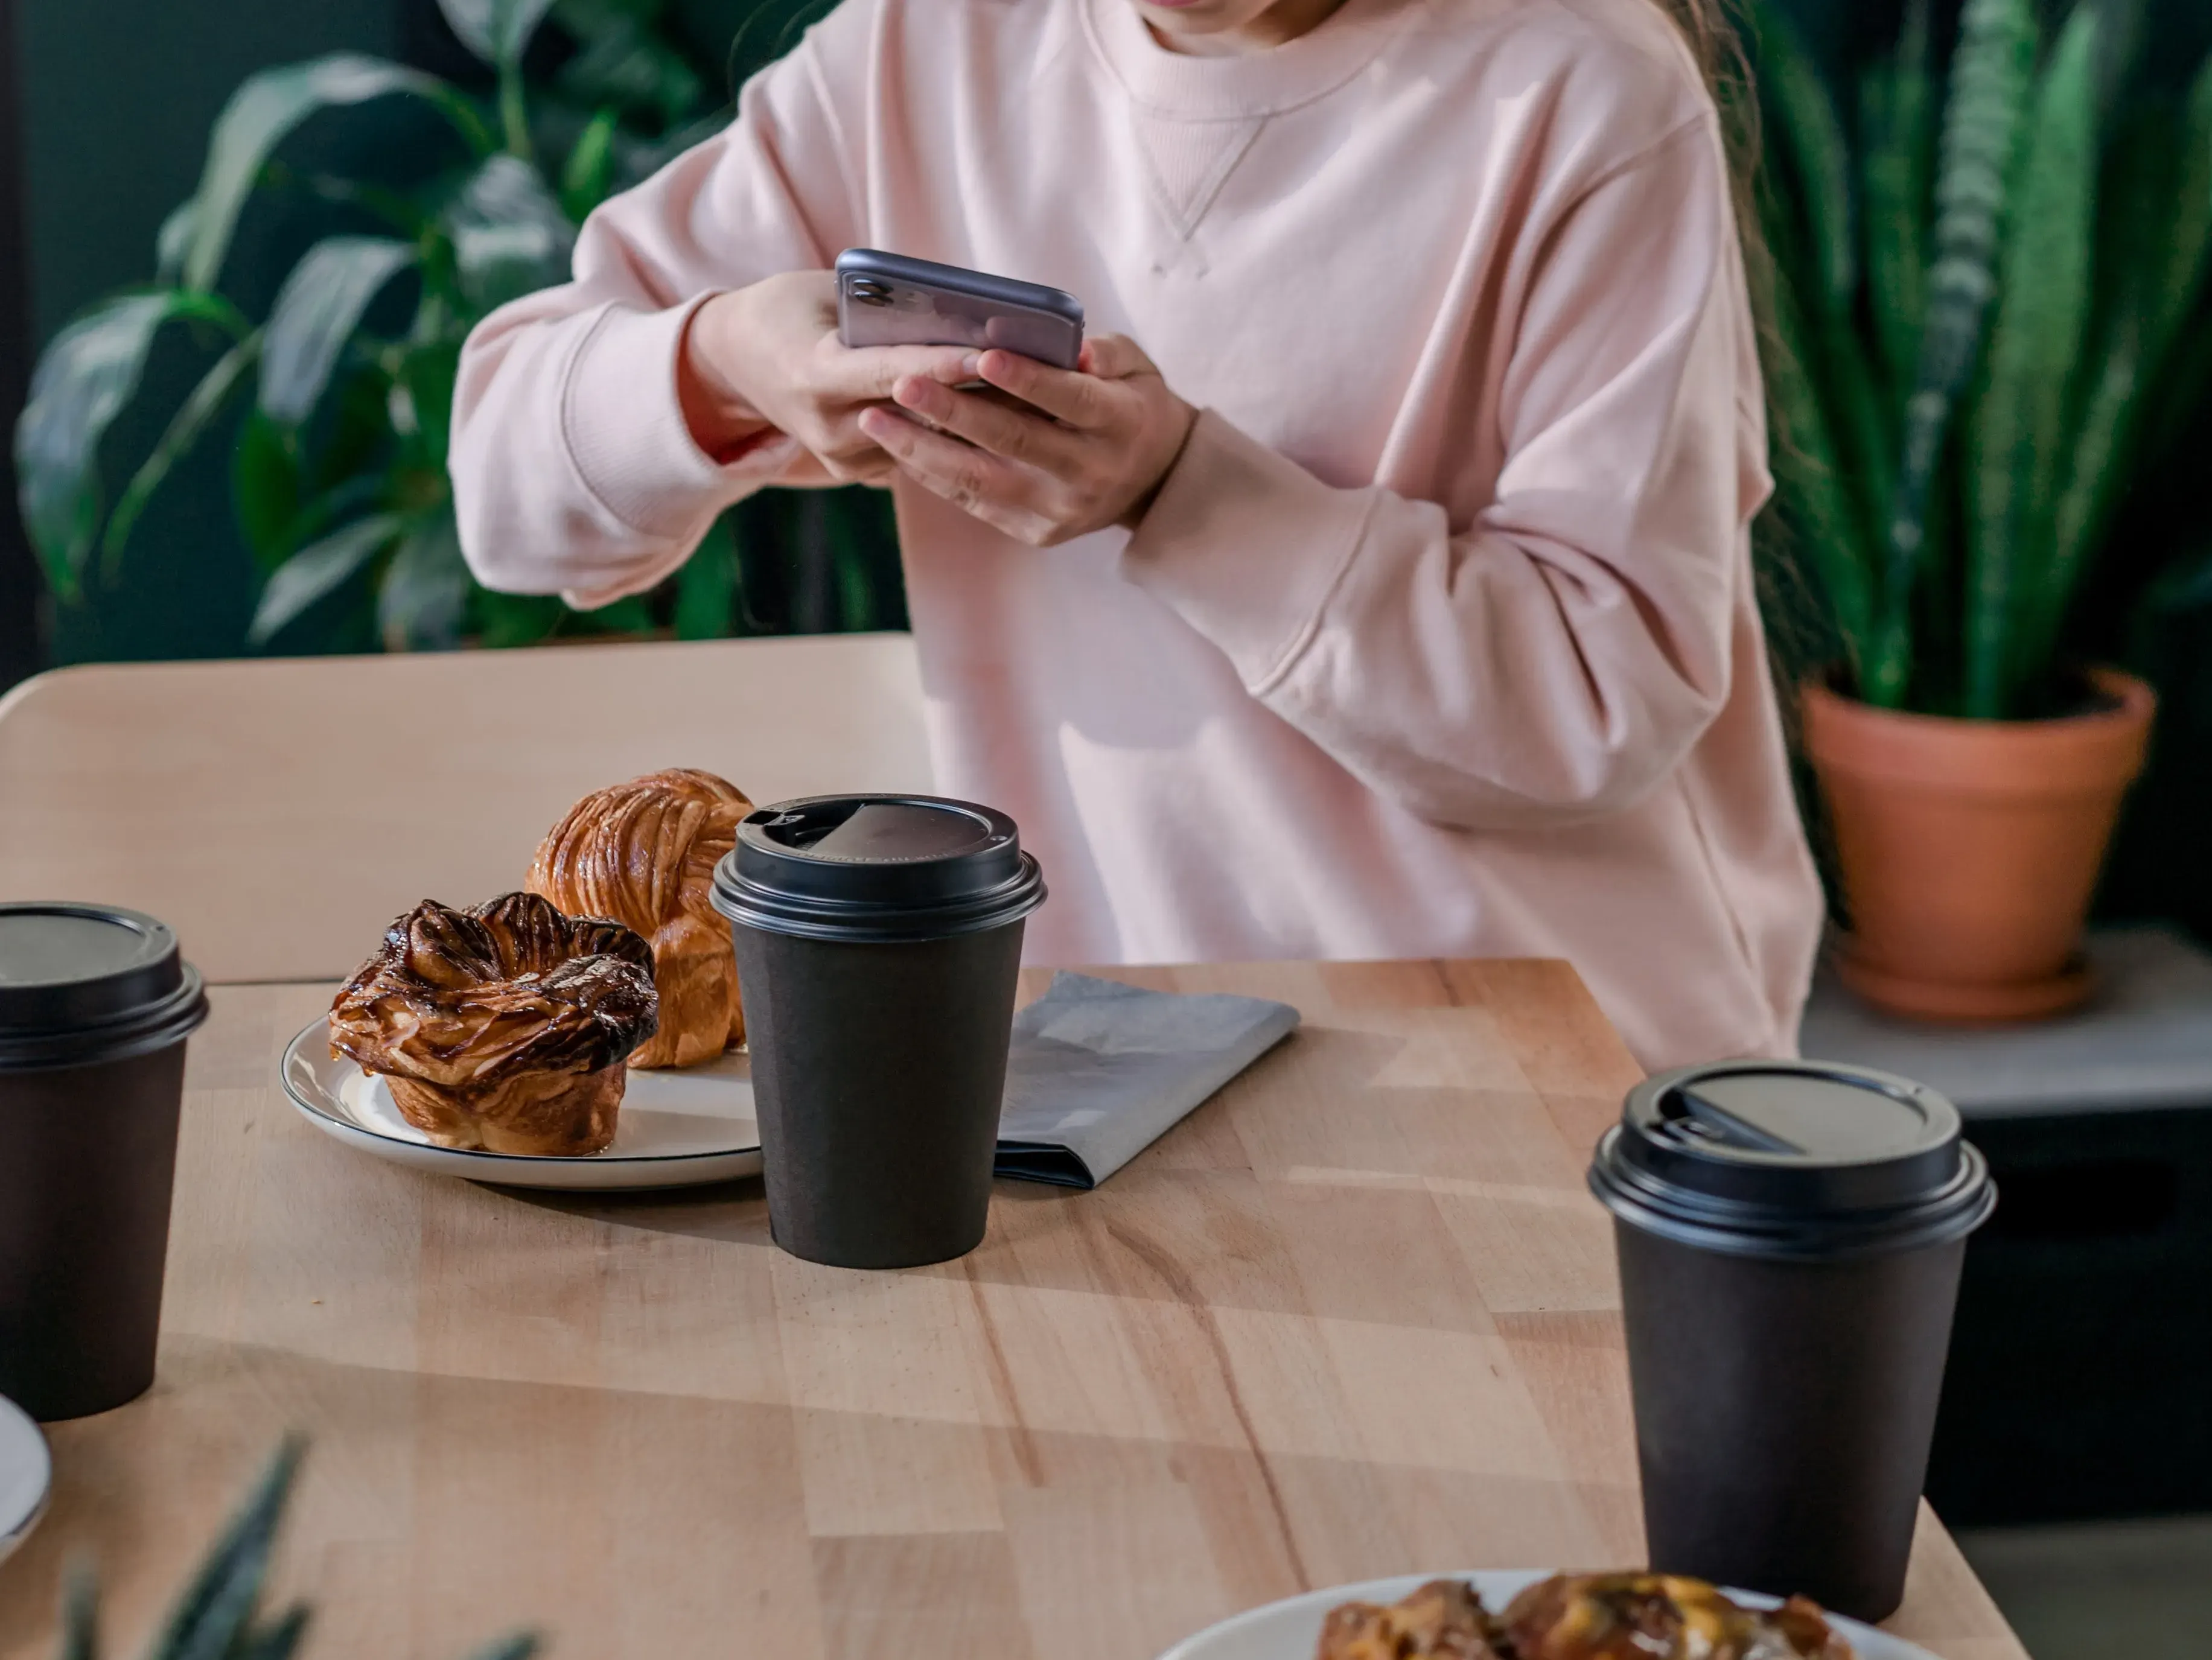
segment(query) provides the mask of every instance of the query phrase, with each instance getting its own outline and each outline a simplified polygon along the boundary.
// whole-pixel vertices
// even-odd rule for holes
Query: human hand
[[[678,394],[692,435],[708,454],[726,457],[771,427],[799,440],[838,482],[867,482],[890,473],[895,463],[858,424],[863,409],[887,400],[901,380],[951,381],[967,378],[961,367],[966,350],[957,347],[845,347],[838,339],[835,277],[828,271],[799,271],[780,275],[711,299],[693,315],[679,359]]]
[[[937,433],[885,407],[870,407],[859,413],[858,427],[921,484],[1018,541],[1044,548],[1112,525],[1135,526],[1186,441],[1197,411],[1174,394],[1139,348],[1124,336],[1100,336],[1085,343],[1078,371],[1063,371],[1004,350],[986,350],[951,382],[976,377],[1029,408],[954,389],[945,376],[916,373],[899,378],[891,390],[896,403],[939,429]]]

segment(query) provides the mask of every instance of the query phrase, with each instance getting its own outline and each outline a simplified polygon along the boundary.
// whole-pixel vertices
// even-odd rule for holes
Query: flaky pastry
[[[711,1059],[744,1039],[744,1018],[727,923],[714,910],[710,899],[714,865],[734,847],[737,826],[754,808],[738,791],[713,773],[677,768],[655,773],[585,796],[549,833],[537,851],[527,886],[568,913],[609,917],[638,931],[650,942],[660,1006],[659,1033],[630,1057],[635,1067],[690,1066]]]
[[[1552,1578],[1522,1590],[1500,1618],[1515,1660],[1851,1660],[1851,1647],[1829,1627],[1818,1604],[1796,1596],[1771,1612],[1746,1609],[1704,1580],[1678,1576],[1618,1572]]]
[[[1327,1615],[1318,1648],[1318,1660],[1508,1660],[1507,1651],[1498,1645],[1497,1625],[1468,1582],[1440,1578],[1426,1584],[1397,1602],[1385,1606],[1354,1602],[1339,1606]]]
[[[573,920],[538,894],[516,892],[465,911],[427,900],[391,924],[379,949],[337,995],[329,1021],[332,1051],[385,1077],[402,1115],[438,1146],[514,1154],[578,1155],[600,1151],[612,1141],[626,1078],[626,1057],[655,1032],[658,1010],[650,948],[632,929],[605,919]]]

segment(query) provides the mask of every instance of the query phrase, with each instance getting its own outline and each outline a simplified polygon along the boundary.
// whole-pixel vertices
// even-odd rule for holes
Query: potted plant
[[[438,0],[453,36],[484,66],[484,96],[412,67],[349,52],[270,69],[246,80],[216,120],[198,190],[161,227],[155,282],[103,300],[71,321],[43,351],[15,437],[21,512],[53,593],[69,603],[112,585],[149,500],[180,465],[228,467],[235,519],[263,583],[246,645],[281,647],[310,611],[357,606],[372,621],[354,632],[392,649],[530,644],[560,633],[723,636],[747,614],[734,521],[720,524],[665,592],[578,615],[553,597],[497,595],[475,584],[462,560],[446,468],[453,391],[461,342],[485,313],[514,297],[567,279],[577,227],[599,202],[715,130],[727,117],[662,25],[670,0]],[[896,557],[879,493],[809,492],[809,501],[747,504],[757,566],[793,541],[826,556],[828,601],[788,607],[799,626],[882,627]],[[434,111],[448,131],[422,181],[407,187],[288,166],[293,135],[322,118],[373,124],[413,105]],[[160,338],[180,327],[210,342],[211,363],[110,503],[101,467],[118,418],[143,393],[148,362]],[[231,296],[246,285],[226,271],[241,215],[259,198],[343,215],[339,227],[307,245],[258,319]],[[754,66],[787,48],[829,0],[753,0],[730,57],[732,68]],[[567,52],[544,85],[525,81],[524,57],[549,19]]]
[[[1910,0],[1895,51],[1868,70],[1850,124],[1781,17],[1761,13],[1758,56],[1774,154],[1760,203],[1776,281],[1768,375],[1776,429],[1777,512],[1824,589],[1843,650],[1832,677],[1803,690],[1803,742],[1827,806],[1850,922],[1836,964],[1844,982],[1884,1009],[1920,1018],[1996,1021],[2049,1015],[2087,995],[2078,939],[2123,794],[2142,765],[2154,699],[2139,679],[2074,663],[2066,626],[2084,577],[2109,543],[2116,506],[2203,391],[2212,356],[2180,348],[2202,295],[2212,224],[2212,62],[2179,101],[2137,91],[2114,109],[2119,45],[2094,0],[2081,0],[2046,45],[2033,0],[1966,0],[1943,94],[1933,58],[1929,0]]]

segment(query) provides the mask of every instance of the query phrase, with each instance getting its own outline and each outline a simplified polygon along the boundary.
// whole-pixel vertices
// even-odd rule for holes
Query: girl
[[[868,479],[894,489],[939,788],[1008,809],[1044,863],[1054,898],[1030,924],[1030,955],[1057,964],[1300,957],[1566,957],[1646,1064],[1791,1051],[1821,905],[1791,800],[1749,569],[1747,524],[1766,492],[1760,387],[1723,136],[1690,39],[1712,40],[1711,0],[849,0],[744,90],[734,124],[592,216],[568,285],[516,301],[477,329],[463,362],[453,462],[465,550],[487,585],[596,605],[654,585],[679,566],[722,508],[761,486]],[[994,351],[839,346],[828,264],[845,245],[868,245],[1052,284],[1085,301],[1094,334],[1075,373]]]

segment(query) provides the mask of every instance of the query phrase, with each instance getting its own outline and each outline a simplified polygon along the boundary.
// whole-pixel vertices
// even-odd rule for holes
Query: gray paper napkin
[[[1000,1176],[1090,1190],[1103,1181],[1296,1027],[1299,1013],[1285,1003],[1230,995],[1176,995],[1064,972],[1056,974],[1045,997],[1016,1013],[994,1172]]]

